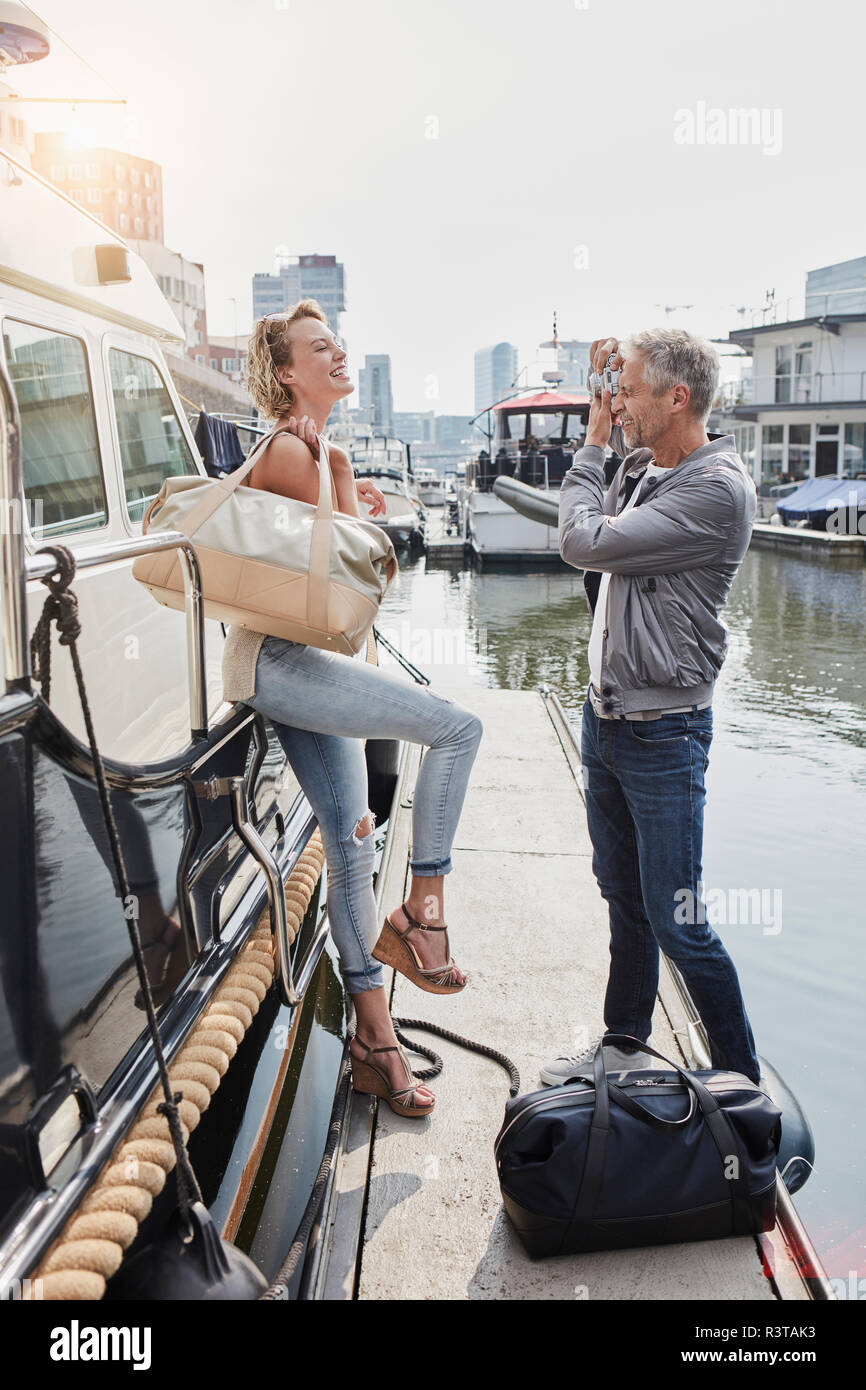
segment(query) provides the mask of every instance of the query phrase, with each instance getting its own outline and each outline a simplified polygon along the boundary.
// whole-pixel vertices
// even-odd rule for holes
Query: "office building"
[[[123,238],[160,243],[163,239],[163,202],[161,166],[155,162],[105,147],[68,149],[64,132],[36,132],[31,161],[33,169],[75,201],[79,203]]]
[[[378,431],[391,432],[393,425],[393,405],[391,379],[391,360],[389,355],[366,355],[364,367],[359,370],[359,406],[364,419]]]
[[[258,273],[253,276],[253,317],[257,319],[271,313],[284,312],[292,305],[303,299],[315,299],[321,306],[334,333],[340,333],[340,315],[345,309],[345,277],[344,268],[334,255],[307,254],[296,257],[281,259],[274,274]]]
[[[517,349],[507,342],[501,342],[493,346],[480,349],[475,352],[475,414],[485,410],[508,395],[518,371],[517,358]]]

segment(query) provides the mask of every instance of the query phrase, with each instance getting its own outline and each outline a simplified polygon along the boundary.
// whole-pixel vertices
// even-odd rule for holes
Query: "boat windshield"
[[[494,443],[498,445],[515,441],[522,445],[553,446],[570,441],[582,440],[587,429],[582,413],[558,411],[547,413],[508,414],[504,412],[498,417]]]

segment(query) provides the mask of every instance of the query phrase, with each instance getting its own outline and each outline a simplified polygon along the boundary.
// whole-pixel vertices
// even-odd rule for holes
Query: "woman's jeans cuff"
[[[367,971],[350,971],[343,968],[342,972],[348,993],[352,995],[370,991],[384,987],[384,971],[382,965],[377,963],[374,969]]]
[[[435,877],[447,875],[453,869],[450,855],[444,859],[416,863],[410,859],[410,869],[413,877]]]

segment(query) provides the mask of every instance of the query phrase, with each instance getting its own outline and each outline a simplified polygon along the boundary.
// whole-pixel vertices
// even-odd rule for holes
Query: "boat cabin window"
[[[563,437],[565,441],[574,441],[580,447],[586,434],[586,423],[583,417],[578,414],[570,414],[566,416]]]
[[[496,433],[498,439],[503,441],[512,440],[523,440],[526,434],[527,420],[526,415],[508,415],[503,412],[500,417],[499,428]]]
[[[563,422],[563,417],[559,414],[552,413],[548,414],[531,414],[530,419],[530,425],[529,434],[540,444],[560,440]]]
[[[159,492],[165,477],[196,473],[197,470],[163,379],[151,360],[112,347],[109,354],[111,383],[118,431],[125,497],[130,520],[139,523],[149,502]]]
[[[99,454],[94,406],[84,341],[73,336],[15,320],[3,320],[3,348],[21,419],[23,486],[33,528],[41,538],[57,533],[87,530],[107,524],[108,510]]]

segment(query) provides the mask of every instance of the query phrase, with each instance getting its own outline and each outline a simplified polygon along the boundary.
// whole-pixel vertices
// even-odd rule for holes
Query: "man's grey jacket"
[[[599,681],[604,713],[613,716],[651,709],[673,708],[710,699],[727,649],[727,631],[718,616],[749,543],[756,510],[756,487],[737,454],[733,435],[725,435],[699,448],[660,478],[645,478],[634,507],[619,518],[630,484],[652,459],[652,451],[643,447],[628,454],[605,492],[603,448],[589,445],[578,451],[562,483],[559,501],[559,542],[561,558],[577,568],[610,573]],[[621,453],[621,431],[616,426],[610,444]]]

